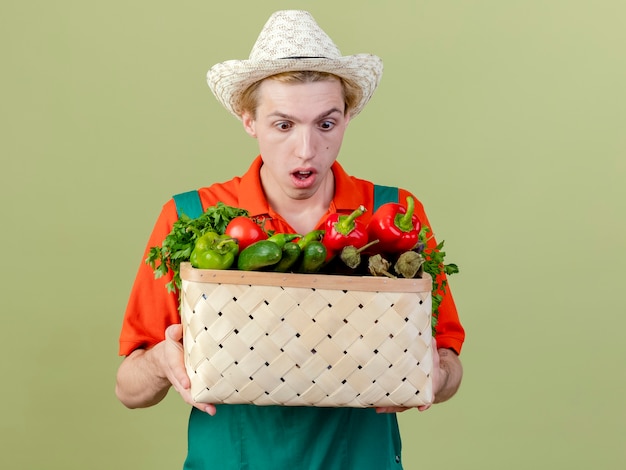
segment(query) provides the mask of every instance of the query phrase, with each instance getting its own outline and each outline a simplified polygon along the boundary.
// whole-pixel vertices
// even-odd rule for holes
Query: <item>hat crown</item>
[[[339,49],[308,12],[299,10],[284,10],[273,13],[264,26],[255,43],[247,60],[229,60],[213,65],[207,73],[207,82],[218,101],[235,116],[241,119],[240,99],[247,89],[252,85],[271,76],[283,73],[303,71],[321,72],[334,75],[349,82],[357,88],[355,103],[351,104],[350,113],[352,117],[356,116],[368,102],[377,87],[383,72],[382,60],[373,54],[356,54],[343,57]]]
[[[319,26],[311,15],[305,11],[293,10],[277,11],[268,20],[258,37],[251,51],[249,59],[259,61],[292,58],[341,58],[341,52],[331,39]]]

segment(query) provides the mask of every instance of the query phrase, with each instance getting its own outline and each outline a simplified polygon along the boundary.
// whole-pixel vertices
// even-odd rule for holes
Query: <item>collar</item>
[[[260,155],[255,158],[247,171],[241,178],[240,188],[246,188],[241,190],[239,196],[240,206],[247,209],[251,217],[256,217],[269,214],[269,207],[261,184],[260,175],[260,169],[262,165],[262,159]]]
[[[262,158],[259,154],[253,161],[246,173],[241,178],[241,188],[247,188],[239,194],[240,207],[246,207],[251,217],[266,216],[270,214],[270,210],[261,184],[260,175],[260,169],[263,163]],[[330,169],[333,171],[335,184],[335,191],[331,206],[331,213],[333,208],[336,210],[352,210],[362,204],[358,187],[353,178],[348,175],[339,163],[335,161]]]
[[[334,174],[335,186],[335,191],[331,208],[331,210],[333,205],[336,211],[352,211],[364,203],[362,193],[361,195],[362,188],[358,185],[354,178],[347,174],[341,165],[336,160],[331,168]]]

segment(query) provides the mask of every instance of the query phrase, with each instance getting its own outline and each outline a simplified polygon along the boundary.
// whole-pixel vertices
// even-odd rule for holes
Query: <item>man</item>
[[[366,54],[343,57],[335,45],[308,13],[301,11],[282,11],[274,14],[267,22],[255,44],[248,60],[224,62],[213,67],[208,74],[208,83],[218,100],[241,121],[246,132],[258,141],[260,153],[244,176],[198,190],[204,208],[221,202],[248,210],[251,216],[264,220],[266,229],[280,232],[305,233],[320,227],[329,213],[348,213],[363,203],[369,210],[362,219],[365,223],[371,216],[373,201],[373,184],[348,175],[336,161],[348,123],[364,108],[378,84],[383,70],[380,58]],[[162,400],[172,385],[192,409],[189,426],[189,449],[184,468],[255,469],[275,469],[279,468],[379,470],[401,468],[401,444],[395,412],[402,408],[363,409],[203,404],[194,402],[189,391],[190,383],[183,364],[182,335],[177,296],[165,290],[166,277],[155,281],[149,266],[141,265],[129,301],[120,339],[120,354],[126,356],[118,371],[116,392],[119,399],[130,408],[151,406]],[[444,401],[455,395],[461,381],[462,367],[458,357],[465,337],[451,295],[447,292],[441,305],[434,358],[433,387],[436,402]],[[177,219],[176,207],[171,199],[165,204],[146,247],[160,245]],[[429,225],[422,205],[417,202],[416,213],[423,223]],[[400,200],[411,194],[401,188]]]

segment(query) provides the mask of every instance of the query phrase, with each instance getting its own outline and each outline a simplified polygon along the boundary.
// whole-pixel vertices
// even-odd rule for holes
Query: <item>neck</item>
[[[303,235],[316,228],[318,222],[327,212],[331,203],[334,193],[334,177],[331,171],[327,177],[314,194],[305,199],[297,199],[284,197],[284,194],[277,195],[273,195],[271,190],[265,188],[266,194],[269,204],[275,212],[279,213],[284,220],[297,232]]]

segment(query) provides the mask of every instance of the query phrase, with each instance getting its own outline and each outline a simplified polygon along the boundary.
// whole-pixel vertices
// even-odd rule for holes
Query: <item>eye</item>
[[[275,127],[278,129],[282,131],[289,130],[292,126],[293,125],[289,122],[287,121],[281,121],[277,123],[276,122]]]
[[[326,120],[320,123],[319,127],[324,130],[328,130],[332,129],[335,125],[334,121]]]

